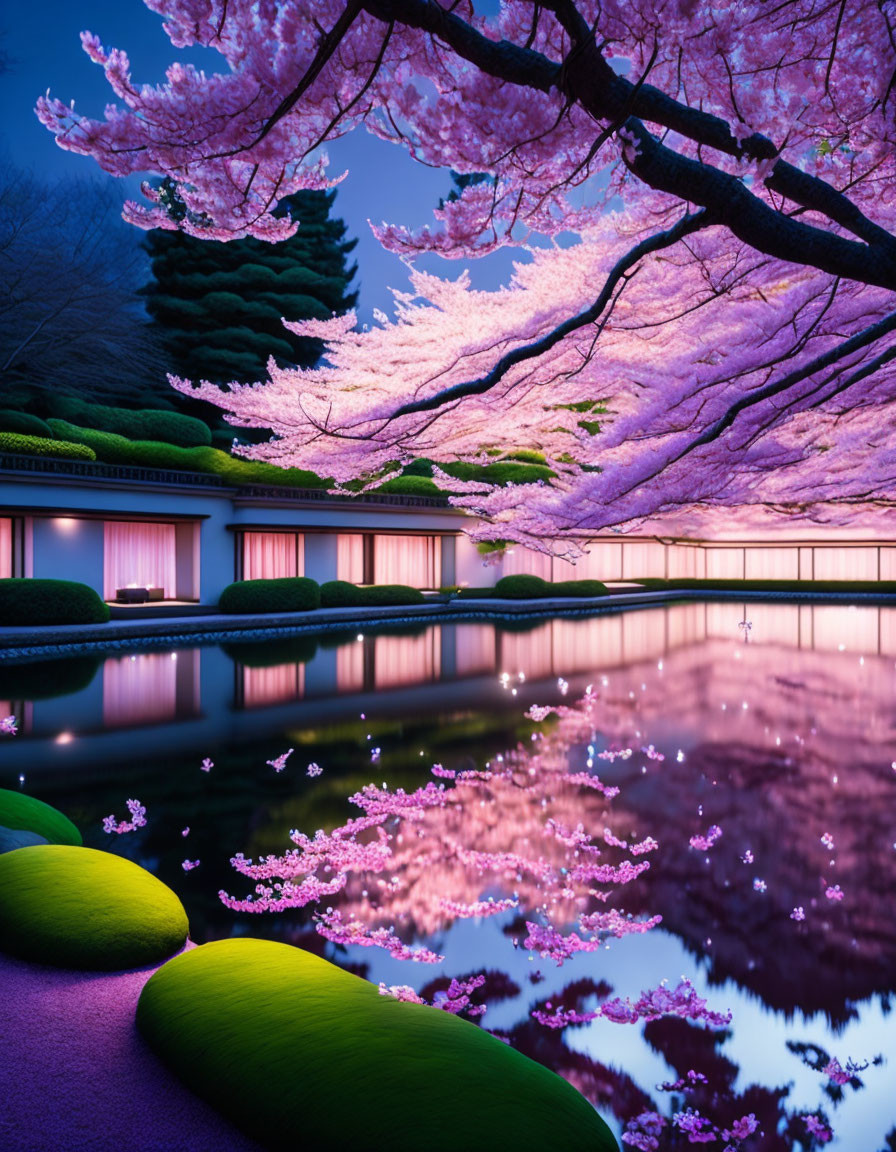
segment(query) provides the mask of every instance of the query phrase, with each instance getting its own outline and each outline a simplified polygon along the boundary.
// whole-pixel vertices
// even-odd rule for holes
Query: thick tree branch
[[[504,41],[494,42],[433,0],[366,0],[365,11],[382,20],[394,21],[429,32],[485,73],[505,81],[546,92],[557,86],[566,98],[576,100],[596,119],[614,121],[630,116],[627,124],[646,140],[647,130],[631,116],[675,131],[694,142],[734,156],[768,160],[778,155],[778,147],[758,133],[739,143],[724,119],[683,104],[649,84],[635,84],[613,71],[577,10],[563,0],[547,3],[576,42],[562,67],[535,50]],[[775,213],[732,175],[678,155],[654,140],[650,168],[653,179],[646,177],[647,148],[642,148],[645,163],[632,165],[633,172],[651,186],[709,208],[730,226],[736,220],[740,229],[735,233],[756,249],[782,259],[817,267],[832,274],[896,290],[896,237],[872,222],[845,196],[824,181],[778,159],[765,185],[801,206],[822,213],[867,243],[859,244]],[[702,196],[694,195],[692,184],[699,171]],[[725,209],[736,187],[736,208]]]

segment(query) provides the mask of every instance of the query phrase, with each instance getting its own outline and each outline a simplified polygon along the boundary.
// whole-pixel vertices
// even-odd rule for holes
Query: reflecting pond
[[[21,787],[66,811],[85,832],[85,843],[126,854],[160,875],[185,901],[197,941],[238,933],[274,937],[317,951],[383,985],[384,994],[421,998],[472,1019],[574,1082],[635,1149],[672,1149],[705,1142],[718,1148],[883,1152],[896,1146],[891,1006],[896,978],[896,611],[891,608],[726,603],[689,604],[584,618],[521,621],[511,629],[474,622],[365,635],[353,632],[20,664],[0,663],[0,712],[19,716],[20,734],[0,744],[0,786]],[[146,806],[146,826],[119,835],[103,832],[103,817],[126,821],[128,798]]]

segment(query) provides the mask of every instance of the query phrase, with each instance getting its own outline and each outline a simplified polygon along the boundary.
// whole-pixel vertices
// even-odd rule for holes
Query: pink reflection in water
[[[838,1027],[854,1016],[856,1002],[893,991],[896,929],[887,911],[896,879],[891,835],[894,806],[893,660],[887,652],[896,631],[883,611],[750,605],[754,633],[745,647],[736,626],[744,618],[739,605],[694,605],[676,613],[590,620],[576,640],[574,656],[597,686],[579,706],[544,709],[543,737],[472,771],[437,768],[430,786],[407,792],[373,785],[352,797],[364,815],[323,838],[293,837],[295,854],[237,866],[257,884],[252,911],[325,903],[334,910],[319,919],[329,940],[385,946],[395,954],[419,959],[458,918],[483,916],[497,904],[506,919],[507,947],[532,947],[551,963],[592,950],[609,934],[644,931],[656,918],[707,965],[711,985],[731,979],[783,1014],[822,1012]],[[565,1045],[565,1031],[597,1017],[612,989],[571,981],[503,1034],[516,1046],[551,1065],[599,1105],[627,1121],[654,1115],[640,1130],[656,1149],[679,1147],[682,1138],[713,1138],[752,1151],[790,1152],[806,1116],[776,1086],[736,1088],[737,1068],[721,1053],[722,1038],[666,1013],[641,1026],[648,1045],[676,1069],[687,1104],[668,1117],[657,1113],[653,1090]],[[554,675],[569,622],[555,621],[510,638],[507,649],[529,679]],[[651,851],[652,868],[641,869],[629,844],[638,839]],[[873,617],[876,648],[856,651]],[[710,1001],[706,1011],[723,1021],[726,1004]],[[658,989],[644,990],[644,1003],[664,1003]],[[660,618],[669,628],[658,638],[648,625]],[[594,788],[596,764],[610,787]],[[742,864],[747,854],[762,879]]]

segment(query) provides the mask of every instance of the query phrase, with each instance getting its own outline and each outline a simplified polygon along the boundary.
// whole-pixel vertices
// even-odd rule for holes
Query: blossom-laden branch
[[[353,316],[306,323],[301,330],[329,343],[328,360],[310,372],[272,371],[264,387],[198,390],[241,425],[274,429],[274,441],[247,450],[262,459],[314,469],[338,482],[380,482],[413,458],[484,463],[513,448],[544,453],[551,483],[503,486],[436,476],[480,522],[473,535],[558,547],[572,554],[593,534],[609,527],[694,535],[706,525],[771,529],[791,518],[864,527],[893,520],[896,474],[892,316],[896,271],[896,119],[892,115],[896,45],[889,11],[874,0],[821,6],[802,0],[770,9],[758,0],[715,8],[683,3],[506,0],[497,15],[434,0],[351,0],[336,12],[327,0],[238,5],[221,0],[149,0],[176,46],[200,44],[221,53],[227,70],[211,76],[177,63],[158,87],[133,83],[127,57],[85,33],[84,50],[102,67],[121,104],[96,121],[47,96],[37,112],[64,148],[92,156],[117,177],[151,169],[171,179],[188,212],[176,223],[150,188],[150,207],[128,206],[126,216],[141,227],[181,227],[200,236],[281,238],[293,225],[271,214],[280,198],[300,188],[331,186],[319,146],[362,126],[428,165],[488,175],[436,212],[436,227],[414,232],[393,222],[376,230],[382,243],[410,259],[418,251],[465,259],[511,244],[526,253],[508,288],[488,294],[415,273],[412,294],[398,294],[395,320],[358,333]]]

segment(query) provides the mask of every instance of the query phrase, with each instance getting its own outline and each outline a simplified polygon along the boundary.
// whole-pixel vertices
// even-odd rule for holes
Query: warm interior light
[[[61,731],[56,737],[54,742],[59,745],[66,745],[70,743],[74,740],[74,735],[69,731]]]
[[[68,534],[74,532],[77,528],[78,522],[75,518],[67,517],[55,517],[54,523],[58,531]]]

